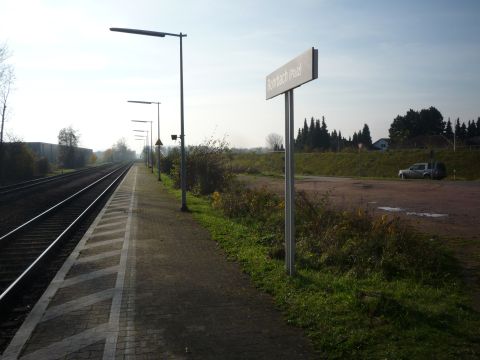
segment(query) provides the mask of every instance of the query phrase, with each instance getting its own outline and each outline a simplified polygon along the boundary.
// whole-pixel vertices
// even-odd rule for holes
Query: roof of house
[[[386,138],[381,138],[379,139],[374,142],[373,142],[372,146],[373,145],[383,140],[384,141],[388,143],[390,142],[390,139]]]

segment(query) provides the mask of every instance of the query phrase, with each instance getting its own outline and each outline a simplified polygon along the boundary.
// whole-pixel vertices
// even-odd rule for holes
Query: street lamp
[[[186,164],[185,145],[184,122],[184,107],[183,84],[183,58],[182,39],[188,35],[180,33],[179,34],[151,31],[135,29],[121,28],[110,28],[110,31],[128,33],[133,34],[151,36],[164,38],[162,37],[169,36],[178,37],[180,41],[180,93],[181,127],[181,136],[180,134],[181,142],[181,184],[182,198],[181,211],[186,211],[188,210],[186,202]]]
[[[128,100],[129,103],[151,104],[157,104],[157,121],[158,135],[158,139],[156,145],[158,145],[158,155],[157,159],[158,171],[158,181],[161,181],[161,177],[160,170],[161,172],[160,163],[160,149],[161,144],[160,135],[159,114],[159,108],[160,102],[148,101],[140,101]],[[152,170],[153,172],[153,168],[152,166]]]
[[[152,121],[140,120],[131,120],[132,122],[147,123],[149,122],[150,124],[150,152],[152,148],[152,138],[153,134],[152,127]],[[153,160],[150,156],[151,168],[152,174],[153,172]]]
[[[146,159],[147,157],[147,167],[150,162],[150,156],[149,154],[150,150],[148,148],[148,142],[149,134],[148,130],[132,130],[135,132],[141,132],[145,133],[145,132],[147,133],[146,138],[146,142],[147,154]]]
[[[138,140],[142,140],[143,142],[143,148],[142,153],[144,153],[145,157],[145,166],[148,167],[148,154],[147,150],[148,146],[148,140],[147,136],[145,136],[135,135],[135,139]]]
[[[145,136],[140,136],[136,135],[135,138],[135,140],[140,141],[140,139],[143,143],[144,149],[146,149],[147,145],[147,140]],[[145,165],[148,166],[147,163],[147,158],[145,155]]]

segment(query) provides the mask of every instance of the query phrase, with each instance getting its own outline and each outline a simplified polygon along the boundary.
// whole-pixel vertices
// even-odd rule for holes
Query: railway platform
[[[314,357],[310,344],[298,329],[287,325],[270,297],[254,288],[250,281],[237,264],[228,260],[206,231],[193,220],[191,214],[179,212],[179,201],[172,197],[143,165],[137,163],[130,170],[30,313],[2,355],[2,359],[118,359],[130,358],[147,359],[309,359]]]

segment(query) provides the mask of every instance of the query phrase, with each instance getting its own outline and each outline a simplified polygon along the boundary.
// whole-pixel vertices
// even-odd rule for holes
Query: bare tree
[[[60,145],[59,152],[59,160],[60,164],[64,167],[69,167],[73,168],[77,165],[83,165],[76,163],[76,149],[78,146],[80,135],[77,130],[75,130],[71,127],[61,129],[58,136],[58,144]]]
[[[283,144],[283,138],[281,135],[274,133],[270,133],[266,138],[267,147],[272,150],[275,151],[283,150],[284,149]]]
[[[4,125],[6,117],[7,102],[14,80],[14,71],[12,65],[6,63],[8,56],[8,48],[4,45],[0,47],[0,103],[1,119],[0,140],[0,144],[3,144],[4,129]]]
[[[0,183],[3,183],[6,166],[4,163],[4,146],[3,142],[4,132],[4,125],[6,117],[7,103],[14,77],[13,67],[9,64],[6,61],[8,57],[8,50],[6,45],[0,45],[0,111],[1,115],[0,138]]]
[[[113,157],[114,161],[124,161],[133,160],[135,157],[135,152],[129,149],[125,138],[120,138],[117,142],[112,148]]]

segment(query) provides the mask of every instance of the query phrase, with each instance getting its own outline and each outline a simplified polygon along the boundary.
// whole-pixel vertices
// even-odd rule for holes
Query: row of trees
[[[480,117],[478,117],[476,122],[473,120],[469,120],[467,124],[464,122],[461,123],[459,118],[456,119],[454,130],[455,128],[455,134],[453,133],[452,126],[450,119],[447,120],[445,127],[444,133],[447,138],[453,139],[454,135],[457,139],[464,140],[464,141],[470,139],[474,137],[480,136]]]
[[[329,132],[324,116],[321,121],[312,117],[308,126],[307,121],[305,118],[303,128],[299,128],[295,143],[295,147],[297,151],[339,151],[347,147],[356,148],[360,146],[367,147],[371,147],[372,143],[369,127],[366,123],[363,128],[357,132],[354,132],[353,136],[348,138],[343,137],[341,132],[335,130]]]
[[[130,161],[136,159],[136,152],[128,148],[125,138],[121,138],[110,148],[104,151],[102,155],[102,160],[106,162],[115,162]]]
[[[432,136],[443,136],[453,141],[455,128],[455,138],[461,140],[466,140],[480,135],[480,116],[477,121],[471,120],[466,124],[457,119],[454,126],[450,120],[444,121],[442,114],[433,106],[428,109],[424,109],[417,111],[411,109],[403,116],[398,115],[393,121],[390,127],[389,132],[390,139],[393,145],[407,144],[421,137]]]
[[[432,142],[424,140],[436,137],[445,143],[445,138],[452,143],[454,139],[469,144],[475,143],[476,137],[480,137],[480,118],[462,123],[458,117],[454,124],[450,120],[444,121],[441,113],[434,107],[417,111],[410,109],[404,116],[397,115],[390,126],[389,135],[392,146],[406,146],[423,144]],[[299,129],[295,142],[296,151],[339,151],[346,148],[357,148],[361,147],[368,148],[372,147],[372,141],[369,127],[365,123],[363,128],[348,138],[343,137],[340,131],[329,132],[324,116],[321,120],[311,117],[309,125],[305,118],[303,127]],[[277,134],[269,134],[266,139],[268,147],[275,151],[283,151],[283,138]]]
[[[79,132],[71,127],[61,129],[58,136],[58,144],[60,145],[59,152],[59,164],[64,167],[71,168],[76,168],[85,166],[88,161],[92,162],[92,163],[96,161],[96,154],[93,159],[86,159],[78,150],[78,146],[80,138]],[[125,138],[121,138],[111,147],[101,153],[101,161],[108,162],[117,162],[134,160],[136,157],[136,152],[128,148]]]

